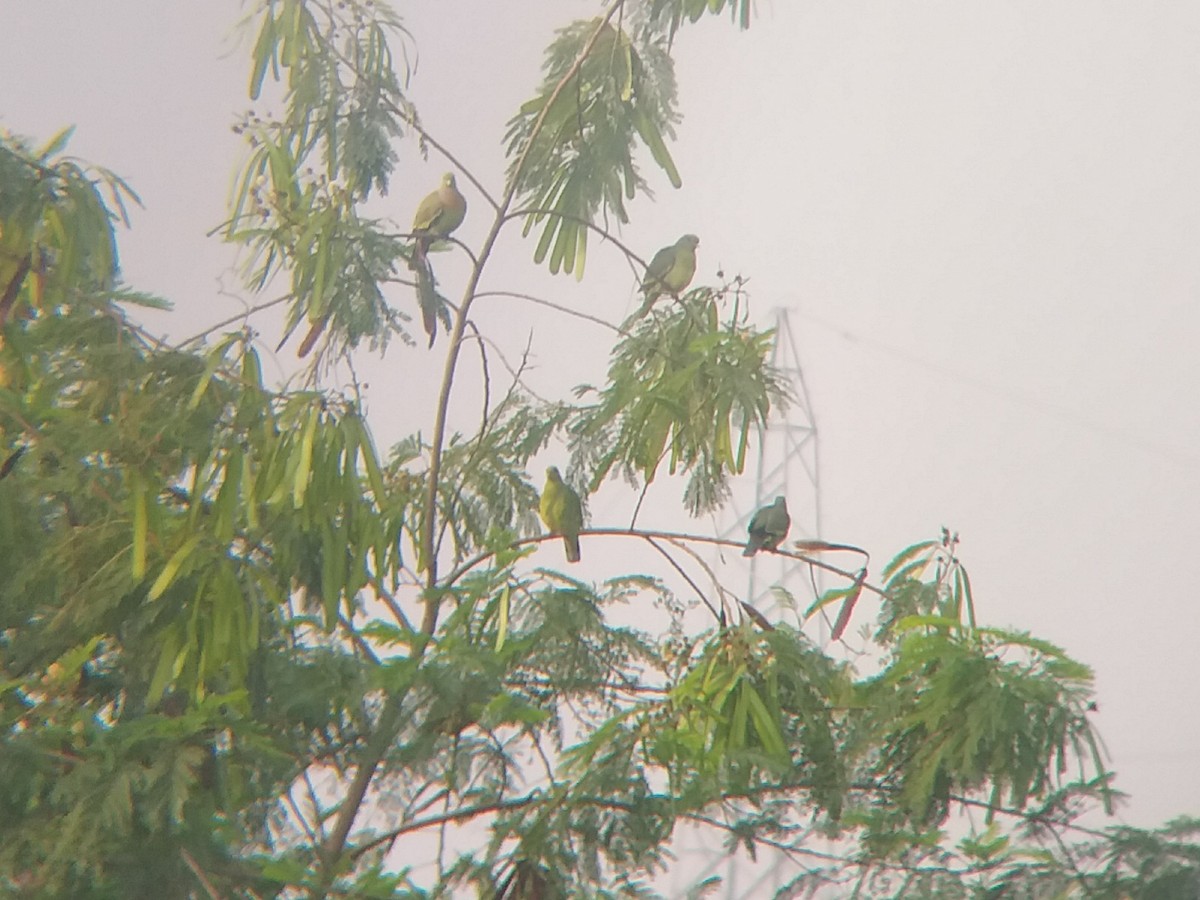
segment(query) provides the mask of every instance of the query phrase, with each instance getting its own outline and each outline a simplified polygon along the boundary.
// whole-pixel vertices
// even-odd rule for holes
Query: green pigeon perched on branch
[[[787,510],[785,498],[778,495],[773,504],[761,508],[753,515],[748,526],[749,536],[743,555],[747,557],[754,556],[760,549],[775,550],[787,535],[790,527],[790,516]]]
[[[465,197],[457,190],[454,174],[446,172],[438,189],[426,196],[418,207],[413,221],[412,232],[415,237],[413,267],[416,272],[418,301],[421,309],[424,328],[429,338],[429,346],[432,347],[436,334],[437,316],[437,298],[426,255],[431,244],[436,240],[449,236],[464,220],[467,206]]]
[[[564,482],[558,469],[552,466],[547,469],[547,480],[540,499],[539,512],[541,518],[551,533],[559,535],[563,538],[567,561],[573,563],[577,562],[581,559],[579,539],[579,533],[583,524],[581,501],[577,493]]]
[[[416,237],[416,247],[417,255],[422,258],[434,240],[447,237],[460,226],[465,217],[467,206],[465,197],[458,191],[453,173],[444,173],[439,187],[423,199],[417,209],[413,221],[412,232]]]
[[[440,187],[425,197],[415,213],[412,231],[415,237],[414,254],[412,268],[416,271],[418,299],[422,314],[423,324],[431,347],[436,336],[437,298],[425,254],[434,240],[448,237],[466,218],[466,198],[458,191],[453,173],[444,173]],[[328,322],[330,313],[326,312],[322,317],[314,321],[298,349],[298,356],[303,358],[312,350]]]
[[[675,244],[662,248],[655,254],[647,268],[641,287],[645,295],[644,303],[634,318],[640,318],[646,315],[657,298],[664,293],[678,294],[690,284],[697,266],[696,251],[700,239],[694,234],[684,234]]]

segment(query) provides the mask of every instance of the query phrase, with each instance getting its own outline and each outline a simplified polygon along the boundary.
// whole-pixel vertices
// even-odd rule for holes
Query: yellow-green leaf
[[[587,237],[589,229],[581,224],[577,229],[577,244],[575,254],[575,275],[577,282],[582,281],[586,262],[587,250]]]
[[[160,656],[154,672],[151,678],[147,694],[147,701],[152,704],[160,698],[166,686],[182,667],[179,661],[181,656],[180,639],[177,627],[171,627],[160,640],[161,646]],[[186,647],[182,653],[186,654]]]
[[[305,497],[309,484],[315,436],[319,418],[319,407],[314,404],[310,410],[304,433],[301,440],[299,458],[293,481],[293,506],[298,509],[303,506]]]
[[[750,431],[751,417],[747,415],[743,417],[734,469],[739,474],[743,473],[745,466],[745,459],[747,450]]]
[[[325,312],[323,305],[325,291],[326,271],[330,253],[330,244],[326,232],[322,230],[317,239],[317,247],[313,269],[310,300],[307,305],[309,320],[314,321]]]
[[[250,457],[244,455],[243,462],[242,495],[242,502],[246,517],[247,526],[252,531],[257,531],[260,526],[260,521],[258,516],[256,486],[256,474],[254,470],[254,463]]]
[[[655,162],[663,169],[672,185],[676,188],[682,187],[682,180],[661,134],[644,110],[638,109],[632,117],[637,131],[650,150]]]
[[[495,648],[498,653],[504,646],[507,634],[509,617],[510,586],[506,584],[499,599],[498,614],[498,627]]]
[[[164,593],[174,580],[181,568],[200,542],[201,535],[193,535],[174,553],[149,589],[148,600],[156,600]]]
[[[225,360],[225,355],[229,347],[241,336],[237,333],[232,333],[227,335],[209,352],[204,371],[194,390],[188,405],[188,409],[196,409],[208,388],[212,377]]]
[[[728,729],[727,745],[730,750],[740,749],[746,746],[746,736],[749,707],[747,696],[752,690],[750,683],[742,680],[740,690],[734,702],[734,706]]]
[[[619,39],[623,65],[621,73],[621,86],[619,92],[621,102],[628,102],[632,99],[633,91],[633,80],[634,68],[632,47],[628,38],[622,30],[619,34]]]
[[[50,157],[62,150],[69,141],[76,127],[72,125],[62,129],[57,133],[44,145],[39,149],[34,154],[39,161],[44,162]]]
[[[361,454],[369,483],[374,494],[377,507],[382,508],[385,495],[384,484],[372,438],[364,422],[358,415],[353,415],[352,420],[357,424],[359,450]]]
[[[146,547],[148,528],[148,517],[146,487],[140,476],[134,474],[131,493],[133,530],[132,543],[131,576],[138,581],[145,577],[146,570]]]
[[[244,384],[251,387],[261,389],[262,385],[262,374],[260,358],[255,348],[248,346],[243,356],[243,363],[242,376]]]
[[[276,79],[278,75],[276,53],[276,45],[278,34],[272,7],[268,5],[267,12],[253,51],[254,67],[250,78],[249,94],[252,100],[258,100],[268,64],[271,63]]]
[[[229,452],[224,468],[223,481],[213,508],[214,516],[214,530],[219,540],[225,543],[232,539],[237,502],[240,493],[243,470],[244,454],[240,447],[236,447]]]
[[[757,692],[751,688],[747,692],[747,698],[751,720],[766,751],[772,756],[779,758],[788,758],[787,750],[776,720],[769,712],[764,702]]]

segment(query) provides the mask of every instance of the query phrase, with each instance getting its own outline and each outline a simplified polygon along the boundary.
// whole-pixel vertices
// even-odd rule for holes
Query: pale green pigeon
[[[581,559],[579,533],[583,525],[582,506],[578,494],[564,482],[558,469],[552,466],[547,469],[547,480],[540,499],[539,512],[541,518],[551,533],[559,535],[563,538],[567,561],[573,563],[577,562]]]
[[[754,555],[759,549],[775,550],[787,535],[790,527],[790,519],[784,496],[777,496],[773,504],[761,508],[753,515],[748,526],[749,536],[743,555],[749,557]]]
[[[695,253],[700,240],[695,234],[685,234],[672,245],[662,248],[655,254],[647,268],[641,287],[645,295],[645,299],[635,318],[640,318],[646,315],[657,298],[666,292],[677,295],[689,285],[695,273],[697,262]]]

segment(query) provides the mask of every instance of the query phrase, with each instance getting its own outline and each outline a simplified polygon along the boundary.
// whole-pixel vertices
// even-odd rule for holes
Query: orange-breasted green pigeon
[[[686,288],[694,276],[697,264],[696,249],[700,240],[695,234],[685,234],[672,245],[662,248],[655,254],[647,268],[641,287],[646,299],[635,318],[640,318],[647,314],[656,299],[664,293],[678,294]]]
[[[777,496],[773,504],[761,508],[755,512],[748,526],[749,538],[742,556],[753,556],[759,549],[776,550],[787,534],[790,527],[790,519],[784,496]]]
[[[417,256],[423,256],[433,240],[449,236],[464,220],[467,207],[466,198],[458,191],[453,173],[445,173],[442,178],[440,186],[422,200],[417,209],[413,221],[412,232],[416,237]]]
[[[573,563],[577,562],[581,559],[579,533],[583,525],[582,506],[578,494],[564,482],[558,469],[552,466],[547,469],[547,480],[540,499],[539,512],[541,518],[550,532],[562,536],[565,548],[567,561]]]
[[[436,240],[449,236],[464,220],[467,206],[465,197],[457,190],[454,174],[446,172],[439,187],[422,200],[415,213],[412,230],[415,237],[414,252],[414,268],[417,274],[417,293],[425,331],[429,337],[429,346],[433,346],[437,323],[437,297],[426,256],[429,246]]]
[[[453,173],[445,173],[438,189],[426,196],[419,205],[415,215],[412,231],[415,237],[413,268],[417,275],[417,292],[424,326],[431,347],[436,334],[437,310],[437,296],[425,256],[430,245],[435,240],[446,237],[463,222],[466,212],[466,200],[458,190]],[[313,323],[298,349],[298,355],[303,358],[312,350],[327,324],[329,317],[327,313]]]

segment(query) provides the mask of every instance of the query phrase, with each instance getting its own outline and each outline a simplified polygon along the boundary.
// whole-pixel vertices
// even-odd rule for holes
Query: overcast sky
[[[657,201],[638,199],[623,237],[647,256],[685,231],[701,235],[698,281],[715,281],[716,268],[750,277],[755,316],[767,324],[776,306],[789,309],[818,423],[823,537],[866,546],[879,561],[946,526],[958,531],[984,623],[1025,629],[1059,644],[1097,670],[1100,725],[1122,788],[1134,796],[1124,820],[1147,826],[1178,814],[1200,814],[1198,622],[1194,558],[1200,542],[1200,354],[1200,263],[1200,4],[1100,0],[812,3],[766,0],[747,34],[718,19],[680,33],[677,44],[683,122],[673,151],[685,184],[675,192],[646,160]],[[70,151],[128,177],[146,203],[121,241],[126,280],[175,301],[176,313],[144,317],[150,326],[183,338],[254,301],[238,288],[230,249],[204,234],[222,221],[232,173],[244,150],[229,126],[248,107],[246,44],[235,39],[240,3],[0,1],[0,125],[41,140],[68,123],[78,126]],[[491,186],[501,187],[503,122],[533,93],[552,28],[598,8],[582,0],[421,0],[398,5],[420,53],[412,91],[428,128]],[[477,306],[479,323],[515,356],[534,332],[533,386],[548,397],[602,376],[608,332],[516,301]],[[533,246],[513,237],[483,287],[533,291],[615,321],[633,308],[633,279],[618,253],[592,246],[585,282],[547,278],[530,263]],[[395,348],[382,360],[362,359],[376,432],[387,442],[431,422],[433,380],[444,361],[442,341],[432,353]],[[406,147],[385,211],[403,224],[448,165]],[[656,486],[646,524],[681,524],[676,486]],[[487,228],[483,199],[466,192],[473,209],[459,235],[476,242]],[[627,493],[592,506],[598,525],[630,514]],[[273,349],[280,321],[268,316],[258,326]],[[293,371],[293,349],[286,348],[275,372]],[[455,262],[439,260],[439,276],[452,284]],[[456,421],[471,422],[470,386]],[[865,602],[855,626],[875,613]]]

